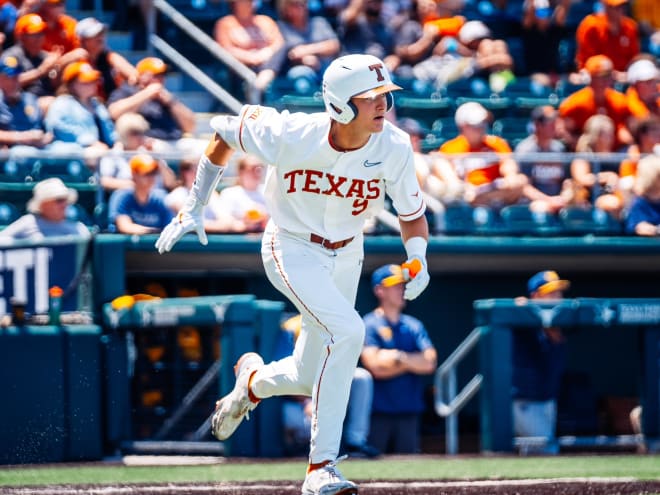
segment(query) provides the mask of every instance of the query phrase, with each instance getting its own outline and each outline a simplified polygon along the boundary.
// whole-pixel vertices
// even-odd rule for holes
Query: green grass
[[[660,456],[607,455],[603,456],[512,457],[463,457],[453,458],[442,456],[385,459],[374,461],[348,460],[341,464],[342,471],[347,477],[360,480],[383,479],[509,479],[587,477],[629,477],[641,480],[660,480]],[[234,462],[230,461],[222,464],[206,466],[129,467],[114,464],[105,464],[9,467],[0,468],[0,486],[60,484],[87,484],[91,482],[103,484],[138,483],[297,480],[302,479],[306,463],[300,460],[281,462]]]

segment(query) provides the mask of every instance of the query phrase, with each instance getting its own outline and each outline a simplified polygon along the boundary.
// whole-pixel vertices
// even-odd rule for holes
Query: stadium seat
[[[21,216],[20,212],[14,204],[6,202],[0,202],[0,226],[4,227],[10,224],[16,220]]]
[[[83,161],[79,159],[61,158],[49,158],[47,159],[40,159],[35,162],[32,171],[32,175],[35,181],[40,181],[52,177],[58,177],[65,182],[74,183],[87,183],[93,180],[93,173],[91,169],[85,165]]]
[[[279,107],[288,110],[292,113],[297,112],[312,113],[324,111],[324,103],[320,94],[311,96],[292,95],[288,94],[283,96],[278,100],[277,105]]]
[[[485,79],[476,77],[471,78],[463,78],[450,83],[443,89],[444,94],[450,97],[471,97],[480,98],[487,97],[491,92],[489,84]]]
[[[591,207],[568,206],[559,211],[559,218],[562,228],[562,232],[568,235],[587,235],[591,234],[598,235],[618,235],[622,233],[622,223],[603,210]]]
[[[16,159],[18,160],[9,159],[0,165],[0,182],[27,182],[32,180],[31,174],[33,166],[34,160],[30,159]]]
[[[395,97],[395,106],[398,118],[407,117],[414,118],[427,127],[431,127],[434,121],[440,117],[453,116],[455,108],[453,99],[448,97],[431,97],[427,98],[411,97]]]
[[[496,222],[496,214],[492,209],[483,206],[473,207],[470,205],[462,203],[452,204],[446,206],[444,222],[444,233],[447,235],[472,235],[491,234],[497,231]]]
[[[445,140],[451,139],[458,135],[459,131],[453,116],[451,117],[446,117],[437,119],[433,122],[431,126],[431,130],[432,134],[436,136]]]
[[[524,117],[504,117],[493,122],[492,127],[492,133],[505,139],[511,144],[515,140],[523,139],[533,132],[533,129],[528,118]]]
[[[88,212],[79,204],[72,204],[67,206],[66,213],[66,219],[73,221],[78,221],[88,226],[93,226],[94,222]]]
[[[507,234],[514,235],[555,235],[559,233],[560,229],[558,219],[551,214],[536,212],[532,212],[527,205],[509,205],[504,207],[500,211],[500,218],[502,219],[503,229]]]
[[[456,103],[457,107],[467,102],[473,101],[479,103],[487,109],[492,114],[494,119],[498,119],[507,116],[513,107],[513,101],[509,97],[494,94],[484,97],[456,97]]]

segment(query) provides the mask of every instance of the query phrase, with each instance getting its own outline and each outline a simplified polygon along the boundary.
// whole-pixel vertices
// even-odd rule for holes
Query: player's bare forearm
[[[399,219],[401,229],[401,233],[402,239],[404,243],[409,239],[415,237],[421,237],[428,240],[429,234],[428,224],[427,220],[425,216],[423,216],[411,221],[404,221]]]
[[[234,151],[218,133],[214,133],[205,150],[205,154],[209,159],[211,163],[222,166],[226,165]]]

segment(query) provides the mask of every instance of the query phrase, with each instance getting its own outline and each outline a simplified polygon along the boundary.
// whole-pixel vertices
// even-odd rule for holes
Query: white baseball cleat
[[[342,456],[337,461],[328,463],[328,464],[307,474],[302,487],[302,495],[358,495],[358,486],[354,483],[348,480],[341,474],[336,465],[338,461],[342,460],[347,456]]]
[[[216,410],[212,418],[212,431],[214,436],[220,440],[225,440],[231,436],[238,427],[244,418],[249,419],[249,412],[255,409],[257,404],[250,400],[248,392],[248,385],[249,379],[253,372],[265,364],[263,360],[257,353],[249,352],[241,356],[234,367],[236,379],[235,385],[232,391],[216,403]]]

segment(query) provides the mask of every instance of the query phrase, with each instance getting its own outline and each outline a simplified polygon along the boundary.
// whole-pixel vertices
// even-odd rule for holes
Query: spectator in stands
[[[148,122],[139,114],[131,112],[124,114],[117,119],[115,126],[118,138],[111,150],[102,156],[99,163],[99,169],[100,183],[106,192],[111,192],[117,189],[130,188],[134,186],[129,160],[131,154],[153,151],[153,139],[146,136],[149,126]],[[158,160],[160,172],[157,176],[156,186],[166,190],[173,190],[178,183],[174,172],[165,160]]]
[[[227,213],[231,216],[232,220],[229,231],[234,232],[259,232],[263,231],[270,215],[267,209],[263,189],[263,183],[265,165],[255,157],[250,155],[243,155],[238,162],[238,171],[237,184],[224,188],[220,194],[218,207],[219,211]]]
[[[625,14],[628,4],[628,0],[602,0],[603,12],[595,13],[586,16],[580,23],[576,31],[576,64],[578,69],[586,69],[591,75],[591,72],[587,66],[587,60],[597,55],[603,55],[609,58],[612,63],[614,78],[618,81],[624,82],[626,77],[626,70],[633,59],[640,51],[639,35],[637,23]]]
[[[79,47],[79,42],[75,32],[76,24],[76,19],[66,14],[66,0],[44,0],[38,12],[47,25],[45,32],[44,50],[49,51],[56,51],[61,50],[63,54],[69,52]]]
[[[627,78],[629,86],[626,92],[626,96],[628,101],[628,107],[632,118],[639,119],[646,117],[651,114],[660,116],[660,71],[657,66],[655,61],[650,58],[639,58],[630,65],[627,72]]]
[[[358,366],[355,370],[351,386],[346,416],[343,429],[341,450],[353,457],[372,458],[380,455],[379,451],[367,443],[370,426],[371,407],[373,394],[373,378],[367,370]],[[283,418],[285,433],[285,446],[291,454],[306,453],[309,446],[312,414],[311,397],[293,397],[284,401],[283,410]],[[274,358],[279,359],[291,355],[296,341],[300,333],[302,322],[301,314],[297,314],[283,322],[281,332],[274,353]]]
[[[556,454],[560,451],[556,439],[557,400],[566,358],[566,343],[564,335],[560,327],[545,327],[536,329],[520,329],[512,332],[512,353],[513,365],[512,380],[513,402],[512,408],[514,435],[521,437],[545,437],[544,445],[536,448],[532,447],[525,449],[530,452],[549,454]],[[559,300],[564,297],[564,293],[570,286],[570,281],[560,279],[555,271],[546,270],[537,273],[530,278],[527,285],[530,301]],[[516,298],[517,303],[522,305],[527,303],[527,298]]]
[[[420,439],[420,416],[424,409],[424,381],[421,376],[434,374],[437,364],[437,353],[421,321],[402,312],[405,306],[404,289],[406,278],[400,265],[383,265],[372,273],[372,287],[378,302],[376,309],[363,317],[366,328],[365,341],[361,356],[362,365],[374,376],[374,392],[369,443],[384,453],[417,453],[421,452]]]
[[[638,165],[634,188],[635,197],[625,219],[625,229],[627,233],[642,236],[660,236],[660,155],[652,154],[641,159]]]
[[[85,50],[79,49],[66,53],[59,47],[49,52],[44,49],[46,24],[39,15],[32,13],[23,16],[18,19],[15,26],[16,44],[5,51],[4,55],[13,56],[18,60],[23,72],[18,79],[25,90],[33,93],[37,96],[53,96],[59,84],[60,70],[70,63],[84,59],[87,55]],[[41,109],[45,111],[50,100],[45,99]]]
[[[343,54],[365,53],[381,58],[390,72],[394,72],[401,62],[394,49],[394,31],[384,18],[382,10],[383,0],[350,0],[349,4],[339,15],[337,30]]]
[[[531,200],[530,209],[536,212],[543,212],[556,213],[570,202],[570,188],[567,188],[568,166],[559,160],[549,162],[539,158],[528,160],[522,156],[518,158],[519,162],[523,160],[529,164],[529,170],[526,174],[530,182],[525,188],[525,196]],[[546,105],[533,108],[531,118],[534,129],[532,133],[515,147],[516,154],[564,153],[565,149],[564,145],[556,137],[556,127],[558,112],[551,106]]]
[[[619,177],[617,173],[619,163],[608,163],[598,159],[590,160],[581,156],[573,159],[570,166],[572,182],[572,204],[584,206],[593,205],[619,218],[623,206],[623,202],[618,190]],[[578,140],[576,147],[576,153],[610,153],[614,151],[615,127],[612,119],[605,115],[594,115],[587,120],[583,133]],[[600,168],[594,171],[595,164]]]
[[[153,138],[153,150],[160,152],[179,151],[198,154],[202,152],[206,142],[202,144],[196,139],[189,137],[195,130],[195,113],[165,87],[165,77],[168,67],[162,59],[154,57],[146,57],[138,62],[136,66],[138,74],[138,80],[136,84],[131,84],[127,81],[109,95],[107,104],[110,114],[115,121],[123,114],[129,112],[136,112],[140,114],[146,119],[150,126],[146,136]]]
[[[138,78],[137,69],[121,54],[108,48],[106,44],[106,26],[94,17],[88,17],[78,22],[75,31],[81,46],[88,54],[87,60],[91,66],[100,72],[102,77],[99,82],[99,98],[106,102],[109,95],[124,81],[135,84]]]
[[[180,185],[169,192],[165,198],[165,204],[175,215],[183,206],[186,198],[193,184],[197,168],[197,161],[185,159],[179,163],[179,181]],[[220,201],[220,194],[216,191],[214,191],[204,209],[204,227],[206,232],[232,232],[236,222],[230,212],[223,210]]]
[[[321,16],[309,17],[309,9],[307,0],[278,0],[277,6],[279,15],[278,25],[284,40],[284,50],[283,65],[276,72],[286,75],[288,79],[295,82],[299,78],[304,78],[315,88],[319,87],[321,75],[334,57],[339,53],[340,47],[339,39],[327,19]]]
[[[560,119],[559,124],[560,137],[570,151],[574,151],[577,139],[583,132],[586,121],[593,115],[602,114],[609,116],[614,122],[616,127],[616,140],[613,149],[618,149],[622,146],[632,144],[632,136],[626,126],[630,115],[626,96],[612,88],[613,80],[612,76],[613,68],[612,60],[603,55],[595,55],[587,60],[585,67],[591,78],[589,85],[566,97],[559,106]]]
[[[618,187],[620,195],[623,198],[624,210],[629,206],[633,198],[633,190],[638,163],[641,157],[654,153],[659,154],[658,150],[660,147],[660,116],[651,115],[640,120],[636,120],[632,130],[636,142],[627,149],[627,158],[622,161],[619,170],[619,178]]]
[[[109,202],[109,221],[111,229],[119,233],[139,235],[158,232],[164,228],[174,216],[170,209],[166,206],[164,200],[166,193],[161,189],[155,187],[159,166],[158,161],[152,156],[145,154],[139,154],[132,157],[129,163],[133,175],[134,189],[120,189],[113,192]]]
[[[29,239],[37,242],[47,237],[69,235],[90,238],[90,233],[86,226],[80,222],[67,220],[66,215],[67,206],[75,204],[79,195],[76,190],[69,188],[58,178],[49,178],[38,183],[33,187],[32,197],[27,204],[27,213],[0,231],[0,242],[4,243],[11,239]]]
[[[523,47],[524,61],[524,69],[527,74],[540,73],[557,75],[561,73],[559,54],[559,48],[560,42],[565,34],[565,28],[568,11],[571,5],[571,0],[525,0],[523,4],[523,10],[521,38]]]
[[[459,129],[459,135],[445,143],[439,148],[439,152],[452,162],[459,176],[465,183],[465,199],[473,206],[488,206],[496,208],[517,203],[521,200],[528,181],[524,174],[520,173],[518,165],[511,155],[511,149],[508,143],[500,137],[487,134],[489,115],[487,110],[477,102],[467,102],[458,107],[455,114],[456,125]],[[467,153],[493,153],[492,156],[485,155],[471,156]]]
[[[232,13],[221,17],[214,25],[214,40],[240,62],[256,72],[257,77],[253,84],[253,88],[257,92],[247,91],[246,95],[250,103],[259,103],[259,97],[257,93],[262,93],[268,87],[275,77],[284,55],[284,39],[276,22],[269,16],[255,13],[256,8],[253,0],[230,0]]]
[[[62,87],[59,94],[51,104],[45,119],[45,129],[53,134],[54,140],[49,146],[50,150],[58,152],[71,152],[75,153],[84,152],[89,159],[97,158],[113,146],[117,138],[114,124],[106,107],[97,97],[98,91],[98,84],[101,74],[86,62],[74,62],[66,67],[62,74]]]
[[[437,2],[433,0],[416,0],[413,4],[409,15],[396,30],[396,37],[395,54],[400,58],[401,64],[397,70],[397,74],[402,77],[414,77],[413,68],[418,64],[423,64],[417,71],[425,71],[424,80],[435,81],[432,75],[434,67],[438,69],[442,68],[444,63],[448,62],[447,58],[442,55],[447,49],[443,44],[450,43],[452,47],[457,47],[456,38],[460,29],[465,22],[465,17],[456,14],[454,2]]]
[[[22,70],[18,60],[12,56],[3,56],[0,61],[0,145],[13,148],[13,151],[18,151],[20,146],[22,152],[28,152],[43,147],[52,141],[53,135],[44,131],[43,120],[43,115],[39,106],[37,97],[33,94],[22,90],[19,81],[19,77]]]
[[[435,213],[442,213],[444,204],[452,203],[463,199],[464,185],[450,162],[436,153],[423,153],[421,145],[425,132],[419,122],[411,118],[403,118],[398,121],[398,127],[409,134],[413,148],[417,178],[423,191],[429,195],[432,199],[426,198],[427,207]],[[438,206],[433,204],[433,200],[438,200],[442,203]]]

